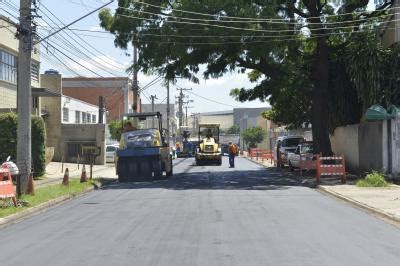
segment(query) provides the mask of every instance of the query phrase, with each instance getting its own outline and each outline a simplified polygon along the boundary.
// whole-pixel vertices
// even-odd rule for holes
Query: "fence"
[[[315,159],[316,155],[306,153],[308,154],[300,154],[299,163],[300,174],[302,175],[303,173],[303,171],[311,170],[315,170],[317,167],[317,162]]]
[[[248,156],[251,158],[256,158],[256,159],[260,158],[263,160],[261,161],[267,160],[271,160],[271,164],[274,159],[273,151],[265,149],[257,148],[250,148],[248,152]]]
[[[321,176],[341,176],[341,179],[342,183],[346,183],[346,182],[345,160],[343,155],[340,156],[322,157],[319,155],[317,155],[316,172],[316,178],[317,182],[320,182]]]

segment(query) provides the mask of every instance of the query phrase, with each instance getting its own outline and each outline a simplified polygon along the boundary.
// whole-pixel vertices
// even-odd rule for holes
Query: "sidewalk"
[[[46,172],[44,178],[39,180],[35,180],[35,186],[39,187],[42,186],[58,183],[61,183],[64,175],[65,169],[68,168],[69,172],[69,178],[77,177],[81,177],[82,169],[83,165],[79,165],[79,170],[77,164],[71,163],[64,163],[64,172],[62,172],[62,164],[59,162],[50,162],[46,167]],[[110,178],[116,178],[115,169],[114,164],[108,164],[104,165],[93,165],[93,178],[105,177]],[[90,166],[86,165],[85,167],[88,178],[90,174]]]
[[[391,185],[385,188],[375,188],[357,187],[355,184],[356,176],[348,175],[348,180],[347,184],[341,184],[340,179],[335,177],[330,178],[326,177],[321,179],[321,183],[316,187],[320,190],[341,199],[357,205],[361,207],[389,218],[398,222],[400,222],[400,186],[396,185]],[[286,168],[281,170],[287,172],[288,175],[300,180],[302,184],[314,186],[316,181],[314,173],[307,173],[301,177],[299,172],[290,172],[288,168]],[[266,167],[274,167],[273,163],[271,164],[270,160],[266,161],[258,160],[243,156]]]

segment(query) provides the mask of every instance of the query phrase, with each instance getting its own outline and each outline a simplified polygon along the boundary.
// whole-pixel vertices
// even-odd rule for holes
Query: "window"
[[[92,123],[96,123],[96,115],[92,115]]]
[[[80,122],[80,115],[81,117],[80,111],[75,111],[75,123],[79,124]]]
[[[114,146],[107,146],[106,151],[107,152],[115,152],[116,151],[116,147]]]
[[[67,108],[63,108],[63,122],[69,122],[69,109]]]
[[[91,122],[91,116],[88,112],[87,115],[86,122],[89,123]]]
[[[39,64],[32,63],[31,66],[31,77],[32,81],[40,82],[39,81]]]
[[[82,123],[86,123],[86,113],[84,112],[82,112]]]
[[[0,80],[2,80],[15,84],[17,83],[17,70],[16,65],[17,67],[17,61],[15,56],[7,52],[0,50]]]

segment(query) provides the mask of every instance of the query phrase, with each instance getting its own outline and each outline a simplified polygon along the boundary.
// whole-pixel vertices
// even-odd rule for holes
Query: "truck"
[[[220,132],[220,124],[199,124],[198,131],[198,146],[196,149],[195,157],[196,165],[210,164],[213,163],[220,165],[222,164],[222,156],[221,147],[219,142]]]
[[[275,162],[277,167],[283,167],[288,164],[288,153],[290,152],[294,152],[299,144],[304,142],[306,141],[304,137],[302,136],[282,136],[277,139],[274,150],[274,154]]]
[[[119,148],[116,152],[116,169],[119,181],[124,182],[150,180],[162,177],[164,171],[168,177],[173,175],[173,170],[171,150],[166,139],[166,131],[162,127],[162,115],[158,112],[150,112],[146,113],[131,113],[123,115],[122,123],[122,130]]]

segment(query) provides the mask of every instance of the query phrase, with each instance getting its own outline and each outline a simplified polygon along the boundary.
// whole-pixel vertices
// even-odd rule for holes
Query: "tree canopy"
[[[251,148],[256,148],[259,143],[261,143],[264,139],[266,135],[266,132],[260,127],[251,127],[249,128],[248,128],[242,132],[241,136],[244,142]]]
[[[378,22],[387,19],[393,5],[394,0],[382,0],[373,11],[366,11],[369,0],[201,0],[149,0],[144,2],[133,0],[119,0],[117,9],[113,12],[107,8],[100,13],[101,26],[115,35],[115,45],[125,50],[131,42],[139,48],[139,57],[138,64],[131,67],[139,69],[146,73],[157,73],[172,81],[179,76],[197,83],[201,74],[206,78],[218,78],[228,72],[236,71],[242,73],[247,71],[249,78],[255,84],[253,88],[235,88],[230,94],[242,102],[257,99],[270,102],[272,109],[266,116],[277,122],[298,127],[308,122],[312,124],[315,152],[331,153],[329,131],[337,125],[357,121],[362,113],[365,99],[378,87],[376,82],[384,82],[372,70],[363,68],[359,72],[357,66],[366,62],[362,57],[367,50],[361,50],[355,54],[351,53],[357,45],[363,45],[363,40],[356,37],[376,34]],[[365,73],[375,80],[375,85],[365,84],[362,78]],[[395,78],[388,81],[392,87],[399,85]],[[393,90],[389,90],[384,98],[393,97]],[[200,65],[206,65],[206,70],[200,74]],[[380,51],[374,61],[383,64],[380,60]],[[354,64],[350,66],[345,60],[351,60]],[[389,73],[399,71],[386,68]],[[381,89],[389,87],[382,85]]]

